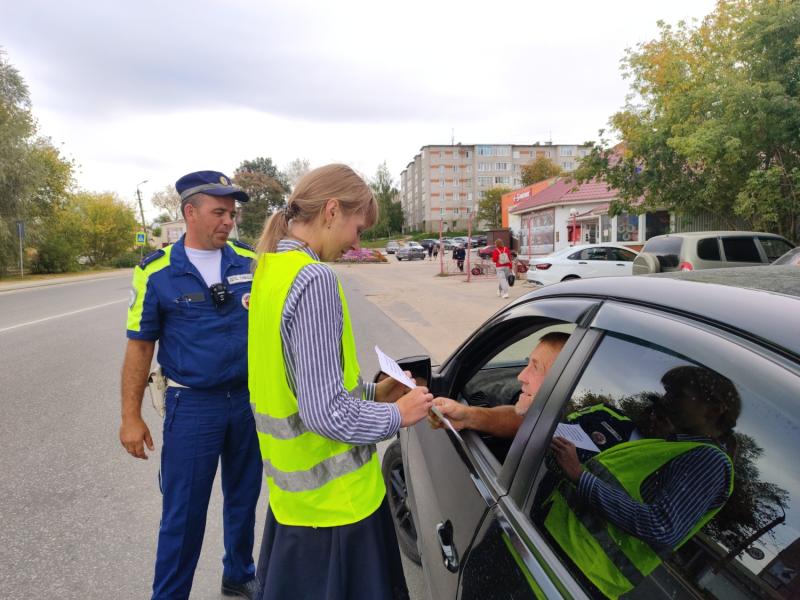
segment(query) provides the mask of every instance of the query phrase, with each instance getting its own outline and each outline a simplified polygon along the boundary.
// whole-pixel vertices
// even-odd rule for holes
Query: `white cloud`
[[[191,170],[212,168],[231,172],[244,159],[269,155],[280,167],[297,157],[309,157],[313,166],[336,160],[351,164],[369,176],[384,159],[396,177],[423,145],[448,142],[454,129],[456,142],[528,142],[552,138],[555,143],[579,143],[593,138],[624,101],[627,85],[620,76],[619,63],[625,49],[657,35],[656,20],[674,21],[702,16],[714,8],[713,0],[644,3],[635,1],[547,3],[406,0],[401,4],[376,1],[266,3],[251,1],[178,0],[166,3],[149,0],[132,3],[29,0],[5,5],[0,35],[9,58],[27,80],[43,134],[52,136],[80,165],[79,182],[88,189],[111,189],[132,200],[136,182],[147,179],[146,197]]]

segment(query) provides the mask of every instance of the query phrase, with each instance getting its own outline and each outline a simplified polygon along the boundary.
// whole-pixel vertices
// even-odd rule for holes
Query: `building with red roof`
[[[623,213],[612,217],[608,213],[610,204],[619,194],[604,182],[595,180],[580,184],[569,178],[560,177],[553,180],[537,193],[527,195],[508,208],[508,225],[519,244],[519,254],[527,256],[548,254],[568,246],[577,244],[613,242],[627,245],[639,250],[647,238],[670,231],[670,215],[668,211],[657,211],[639,215]]]

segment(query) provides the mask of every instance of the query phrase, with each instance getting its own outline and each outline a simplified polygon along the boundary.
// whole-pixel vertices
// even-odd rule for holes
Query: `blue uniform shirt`
[[[227,389],[247,385],[247,348],[248,306],[252,280],[251,263],[255,256],[253,249],[239,242],[229,242],[222,248],[221,271],[222,281],[233,295],[221,308],[215,306],[208,288],[199,272],[187,258],[183,238],[176,243],[149,255],[135,268],[127,324],[127,337],[131,339],[159,341],[158,360],[166,377],[188,387],[198,389]]]

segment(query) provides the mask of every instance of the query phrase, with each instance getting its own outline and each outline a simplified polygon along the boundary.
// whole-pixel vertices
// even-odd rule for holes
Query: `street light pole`
[[[147,233],[143,210],[143,206],[139,186],[148,182],[148,180],[143,180],[137,184],[136,188],[136,192],[138,200],[140,211],[141,220],[144,236],[145,244],[141,246],[141,256],[143,257],[144,250],[144,246],[147,245]]]

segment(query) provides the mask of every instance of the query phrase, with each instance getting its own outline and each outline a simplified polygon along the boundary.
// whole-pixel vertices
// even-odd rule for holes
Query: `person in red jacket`
[[[508,282],[508,277],[511,273],[512,266],[511,257],[511,250],[503,244],[499,238],[495,242],[495,248],[492,254],[492,260],[496,267],[499,287],[496,295],[504,298],[508,298],[509,285]]]

